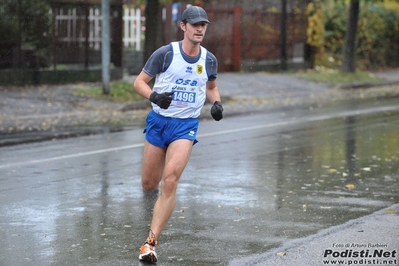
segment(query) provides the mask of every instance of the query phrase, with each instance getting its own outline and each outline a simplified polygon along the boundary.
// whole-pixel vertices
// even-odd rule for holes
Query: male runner
[[[148,238],[140,249],[139,259],[148,262],[154,262],[158,260],[155,248],[157,240],[172,214],[175,207],[177,186],[181,175],[188,162],[193,146],[197,141],[196,136],[199,123],[198,119],[207,96],[212,104],[211,115],[217,122],[223,118],[223,109],[218,88],[215,81],[217,73],[217,60],[214,55],[200,45],[205,35],[209,22],[206,11],[199,6],[191,6],[183,12],[180,27],[184,34],[183,40],[179,42],[173,42],[156,50],[147,61],[143,69],[134,82],[134,87],[138,93],[152,102],[152,108],[147,117],[147,125],[145,129],[146,137],[144,146],[142,172],[142,185],[144,190],[149,191],[156,189],[161,181],[161,192],[155,204]],[[153,89],[149,87],[148,82],[155,77]]]

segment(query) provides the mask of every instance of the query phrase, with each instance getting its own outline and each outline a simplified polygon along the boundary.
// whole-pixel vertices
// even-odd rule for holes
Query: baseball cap
[[[201,22],[203,22],[210,23],[208,19],[206,11],[202,8],[198,6],[191,6],[184,10],[184,11],[182,15],[182,21],[186,21],[191,24],[195,24]]]

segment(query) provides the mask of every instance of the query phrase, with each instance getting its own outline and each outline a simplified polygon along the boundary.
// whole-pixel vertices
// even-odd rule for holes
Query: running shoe
[[[153,238],[150,238],[150,236],[142,246],[141,245],[140,251],[139,260],[151,263],[156,263],[157,261],[157,254],[155,250],[155,246],[157,245],[157,241]]]

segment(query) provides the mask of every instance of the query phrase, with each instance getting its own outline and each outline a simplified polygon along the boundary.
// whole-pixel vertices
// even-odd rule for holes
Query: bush
[[[371,69],[391,67],[399,67],[399,12],[394,8],[390,8],[383,4],[370,2],[362,1],[361,11],[359,17],[357,39],[357,67],[361,69]],[[325,26],[324,47],[327,54],[335,58],[339,63],[342,56],[342,51],[344,43],[348,11],[347,7],[344,3],[336,1],[328,1],[324,1],[325,9]]]
[[[10,57],[13,48],[19,47],[20,43],[22,49],[33,50],[38,53],[41,49],[49,49],[52,43],[52,22],[49,4],[45,1],[41,0],[23,0],[19,1],[13,0],[2,0],[0,7],[0,28],[1,36],[0,55],[3,62],[6,56]],[[20,2],[21,6],[17,6]]]

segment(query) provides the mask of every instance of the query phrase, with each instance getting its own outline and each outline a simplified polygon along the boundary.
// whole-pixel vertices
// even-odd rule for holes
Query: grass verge
[[[107,100],[117,102],[134,102],[144,100],[145,98],[138,94],[134,89],[132,84],[120,81],[110,82],[110,94],[107,95],[103,94],[103,90],[101,86],[90,88],[83,89],[79,89],[76,93],[90,97],[98,99]]]
[[[300,73],[297,77],[307,80],[330,83],[335,85],[351,83],[381,81],[382,79],[370,73],[358,71],[354,73],[346,73],[338,71],[313,71],[315,72]]]

